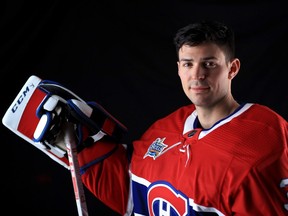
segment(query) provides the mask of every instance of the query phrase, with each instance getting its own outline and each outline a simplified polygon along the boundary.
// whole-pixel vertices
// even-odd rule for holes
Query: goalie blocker
[[[84,172],[87,167],[99,162],[106,158],[115,151],[123,136],[127,132],[127,128],[96,102],[86,102],[71,91],[58,83],[47,80],[43,80],[33,74],[26,82],[11,105],[6,112],[1,122],[13,132],[43,152],[57,162],[66,168],[70,169],[66,148],[64,141],[63,133],[65,129],[65,122],[72,122],[74,126],[75,134],[77,138],[77,149],[78,153],[82,151],[91,151],[83,157],[79,157],[80,172]]]

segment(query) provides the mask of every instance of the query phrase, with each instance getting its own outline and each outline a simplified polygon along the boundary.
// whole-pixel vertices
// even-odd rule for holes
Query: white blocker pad
[[[57,109],[55,107],[59,100],[64,100],[60,97],[51,95],[50,91],[43,90],[41,87],[42,81],[39,77],[32,75],[26,82],[6,112],[2,119],[2,123],[13,132],[46,154],[54,160],[66,168],[70,170],[68,159],[66,153],[65,144],[54,145],[52,146],[48,143],[41,142],[42,134],[43,136],[44,131],[49,129],[51,122],[54,117],[51,111],[54,109],[56,110],[52,111],[57,113]],[[84,101],[76,95],[74,93],[63,87],[63,91],[68,95],[81,101]],[[45,113],[41,113],[41,109],[40,108],[48,111]]]

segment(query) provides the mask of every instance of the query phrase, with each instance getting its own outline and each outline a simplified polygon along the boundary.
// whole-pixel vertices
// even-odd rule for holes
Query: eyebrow
[[[193,59],[190,59],[182,58],[178,60],[181,62],[184,61],[193,61]]]
[[[201,61],[213,60],[217,60],[217,58],[213,56],[209,56],[209,57],[202,58]],[[184,62],[191,61],[192,61],[193,63],[194,59],[186,58],[182,58],[178,60],[181,62],[186,61]]]

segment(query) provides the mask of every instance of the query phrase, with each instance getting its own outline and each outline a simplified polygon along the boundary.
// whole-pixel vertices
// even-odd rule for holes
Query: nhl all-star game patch
[[[146,153],[143,158],[146,158],[147,156],[151,157],[155,160],[157,157],[161,155],[163,151],[168,145],[164,144],[164,139],[165,141],[166,137],[164,138],[157,138],[149,147]]]

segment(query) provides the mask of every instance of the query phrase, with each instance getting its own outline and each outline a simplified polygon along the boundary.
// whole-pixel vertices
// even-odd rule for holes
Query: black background
[[[177,29],[193,21],[209,18],[224,21],[236,31],[237,55],[242,62],[240,72],[234,80],[232,90],[237,100],[264,104],[275,110],[287,120],[288,116],[287,50],[288,26],[287,21],[288,16],[286,7],[275,1],[251,1],[245,3],[238,1],[164,1],[115,1],[47,1],[11,1],[1,2],[1,40],[0,49],[1,91],[1,115],[2,117],[28,78],[34,75],[61,83],[84,99],[97,101],[129,128],[129,137],[125,138],[125,142],[130,143],[142,134],[151,123],[173,111],[180,106],[190,103],[184,94],[177,74],[176,55],[173,43],[173,37]],[[2,210],[6,210],[11,215],[18,213],[30,215],[77,215],[77,210],[70,172],[34,147],[1,125],[0,129],[1,139],[1,182]],[[90,215],[113,215],[112,211],[101,204],[85,189],[88,207]]]

